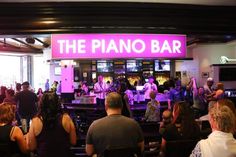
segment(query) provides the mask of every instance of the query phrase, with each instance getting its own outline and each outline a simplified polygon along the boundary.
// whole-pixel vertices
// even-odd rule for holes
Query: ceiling
[[[7,54],[14,52],[18,55],[18,53],[31,54],[31,53],[35,54],[39,54],[43,53],[43,49],[50,47],[50,35],[46,35],[48,36],[37,36],[39,37],[31,36],[26,36],[28,37],[22,36],[3,37],[1,38],[0,36],[0,51],[6,54],[9,53]]]
[[[162,3],[179,4],[185,4],[202,5],[207,5],[224,6],[236,6],[236,0],[21,0],[20,2],[55,2],[137,2],[154,3]],[[19,2],[19,1],[20,0],[1,0],[1,2]]]
[[[144,33],[167,34],[187,34],[187,45],[199,43],[225,43],[236,39],[236,0],[228,0],[224,1],[220,0],[200,0],[196,1],[192,0],[163,0],[159,1],[155,0],[147,0],[153,3],[134,3],[130,1],[125,3],[120,2],[73,2],[68,3],[51,0],[44,3],[40,0],[36,2],[32,0],[22,0],[23,4],[15,0],[1,0],[0,5],[0,51],[19,52],[42,53],[42,50],[50,45],[50,34],[57,33]],[[30,39],[34,39],[34,43],[31,42]],[[145,2],[137,0],[135,2]],[[172,3],[180,3],[178,4],[170,4]],[[12,2],[10,3],[3,3],[5,2]]]

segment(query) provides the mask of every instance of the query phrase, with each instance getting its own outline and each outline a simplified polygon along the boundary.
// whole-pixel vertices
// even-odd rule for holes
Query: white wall
[[[45,59],[43,55],[37,55],[33,56],[33,65],[32,69],[33,69],[32,73],[33,77],[33,84],[32,84],[36,92],[37,92],[38,88],[43,88],[41,89],[45,90],[45,85],[46,79],[49,79],[50,77],[50,66]]]
[[[59,67],[61,66],[57,63],[55,63],[51,62],[50,65],[50,80],[49,78],[50,82],[50,87],[51,85],[54,81],[56,81],[60,82],[61,80],[61,75],[55,75],[55,67]]]
[[[188,49],[188,53],[192,54],[193,60],[194,61],[176,61],[176,71],[185,71],[187,72],[187,76],[182,78],[183,83],[186,79],[191,77],[192,76],[196,77],[198,83],[201,87],[205,83],[207,78],[206,77],[202,77],[202,73],[209,73],[209,77],[213,77],[217,82],[218,80],[218,74],[216,77],[216,71],[214,77],[214,69],[210,67],[213,64],[221,64],[220,61],[220,56],[226,56],[229,58],[236,58],[236,42],[230,42],[232,43],[222,44],[209,44],[195,45],[195,46]],[[224,83],[226,88],[236,88],[236,81],[234,82],[222,82]],[[227,64],[235,64],[236,67],[236,62],[231,62]]]

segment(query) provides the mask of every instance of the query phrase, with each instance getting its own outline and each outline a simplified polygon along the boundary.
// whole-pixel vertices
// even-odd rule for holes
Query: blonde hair
[[[155,99],[156,97],[156,92],[152,91],[151,91],[149,95],[151,99]]]
[[[224,84],[220,82],[218,83],[217,84],[217,89],[225,90],[224,89]]]
[[[14,107],[12,104],[8,103],[3,103],[1,104],[0,105],[0,123],[5,123],[9,124],[12,123],[15,118],[15,114]]]
[[[236,118],[235,120],[235,115],[232,111],[228,106],[224,106],[214,105],[214,107],[210,108],[209,114],[211,119],[213,120],[216,125],[218,130],[223,132],[230,133],[230,132],[233,133],[235,129],[235,124]]]

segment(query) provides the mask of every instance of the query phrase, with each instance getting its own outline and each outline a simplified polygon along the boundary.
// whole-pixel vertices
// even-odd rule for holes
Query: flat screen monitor
[[[111,62],[97,62],[97,72],[113,72],[113,63]]]
[[[139,72],[141,70],[142,64],[142,63],[136,60],[127,60],[126,67],[127,68],[127,72]]]
[[[155,60],[155,71],[170,71],[170,60]]]
[[[219,81],[236,81],[236,68],[228,68],[224,67],[226,68],[220,68],[219,71]]]

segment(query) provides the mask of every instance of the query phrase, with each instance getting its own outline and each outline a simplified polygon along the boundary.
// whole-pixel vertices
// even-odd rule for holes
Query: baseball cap
[[[209,77],[208,79],[207,77],[207,81],[213,81],[213,78]]]
[[[23,82],[22,85],[24,85],[29,86],[29,82],[27,81]]]

